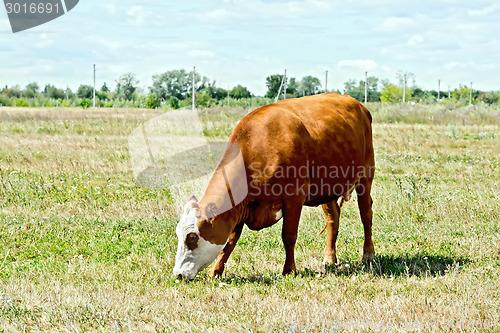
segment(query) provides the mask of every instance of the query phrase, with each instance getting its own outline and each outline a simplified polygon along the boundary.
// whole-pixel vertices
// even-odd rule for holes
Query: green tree
[[[211,82],[209,82],[205,84],[201,91],[203,91],[207,92],[209,96],[213,99],[220,100],[222,100],[227,97],[227,93],[228,91],[222,88],[217,87],[215,81]]]
[[[9,88],[5,87],[1,93],[9,98],[20,98],[22,94],[22,92],[17,87]]]
[[[29,90],[24,90],[22,93],[22,95],[26,98],[35,98],[37,96],[33,91]]]
[[[202,91],[201,93],[197,94],[195,101],[195,106],[197,107],[201,107],[205,108],[210,106],[211,104],[211,99],[209,95],[206,91]]]
[[[117,84],[116,89],[117,95],[118,95],[124,98],[128,101],[129,100],[133,100],[134,94],[137,88],[138,81],[133,73],[128,73],[121,75],[117,80]]]
[[[33,98],[37,95],[39,90],[39,86],[37,82],[32,82],[27,85],[23,94],[25,97],[29,98]]]
[[[110,92],[110,90],[107,85],[106,82],[104,82],[100,90],[101,92],[108,93]]]
[[[154,109],[160,106],[158,101],[155,95],[154,94],[150,94],[147,99],[146,102],[146,108],[153,109]]]
[[[29,83],[26,87],[26,90],[29,90],[35,93],[36,94],[37,94],[39,90],[39,86],[37,82],[33,82]]]
[[[499,104],[500,102],[500,92],[497,92],[489,91],[487,92],[479,92],[478,95],[478,100],[488,104]]]
[[[314,95],[318,93],[321,87],[321,83],[319,79],[315,77],[311,76],[306,76],[301,79],[299,87],[300,93],[298,93],[307,96]]]
[[[12,106],[21,107],[27,107],[29,106],[29,102],[24,98],[17,98],[12,102]]]
[[[281,85],[283,79],[283,75],[279,74],[275,74],[268,76],[266,79],[267,93],[266,91],[265,97],[270,98],[274,98],[278,95],[279,89]]]
[[[299,88],[300,84],[297,80],[297,79],[293,77],[288,80],[288,77],[287,80],[287,96],[294,97],[298,96],[299,94]]]
[[[268,89],[266,93],[265,97],[269,98],[273,98],[273,99],[277,97],[278,93],[283,94],[284,83],[282,87],[283,79],[284,75],[278,74],[274,74],[266,77],[266,85]],[[291,77],[292,78],[286,77],[286,91],[288,96],[297,96],[299,93],[299,82],[295,78]],[[281,86],[281,91],[279,90]]]
[[[402,102],[403,98],[403,88],[393,85],[386,85],[381,93],[380,98],[381,102],[392,102],[390,103]],[[406,96],[410,97],[412,93],[411,89],[406,89]]]
[[[160,74],[153,75],[153,85],[149,88],[151,93],[155,95],[159,102],[170,100],[171,97],[176,97],[178,100],[187,98],[191,87],[191,80],[188,73],[183,69],[180,70],[173,70]]]
[[[212,98],[217,100],[219,101],[224,99],[228,97],[227,96],[228,91],[222,88],[219,87],[209,91],[209,93]]]
[[[252,94],[248,90],[247,88],[240,85],[239,85],[235,87],[230,91],[230,97],[236,99],[248,98],[252,97]]]
[[[361,102],[364,102],[365,96],[365,80],[360,80],[356,85],[356,80],[351,79],[344,83],[345,92],[354,98]],[[375,102],[380,101],[380,94],[378,91],[378,83],[379,79],[373,76],[367,77],[367,101],[371,102]]]
[[[87,109],[89,106],[90,108],[90,102],[85,98],[83,98],[80,102],[79,104],[82,108]]]
[[[93,97],[93,87],[89,85],[80,85],[78,89],[76,94],[78,98],[85,99],[92,99]]]
[[[43,92],[45,96],[50,98],[57,99],[61,99],[65,97],[65,94],[63,90],[61,89],[59,89],[52,85],[48,84],[45,87]]]
[[[470,97],[470,89],[471,88],[466,85],[459,84],[459,88],[455,88],[451,93],[451,97],[457,101],[468,102]],[[477,90],[472,90],[472,102],[474,103],[477,99],[479,97],[479,93],[481,93]]]
[[[179,108],[180,104],[179,106],[179,99],[177,97],[173,96],[171,96],[169,100],[169,104],[170,108],[174,110]]]

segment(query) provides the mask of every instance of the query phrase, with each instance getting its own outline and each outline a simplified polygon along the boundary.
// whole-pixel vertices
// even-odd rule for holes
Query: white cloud
[[[358,60],[344,60],[337,62],[337,66],[339,70],[347,71],[366,70],[372,70],[376,68],[377,68],[377,63],[374,61],[370,59],[360,59]]]
[[[455,61],[451,61],[453,62],[446,63],[444,66],[445,69],[451,71],[451,70],[464,69],[468,68],[481,67],[474,61],[461,62]]]
[[[209,22],[216,23],[219,21],[229,19],[233,17],[235,13],[232,13],[228,10],[224,8],[217,8],[219,9],[212,10],[202,13],[196,15],[196,18],[203,21]]]
[[[500,3],[495,3],[493,4],[481,9],[468,9],[467,11],[468,15],[472,16],[473,17],[482,17],[490,15],[500,10]]]
[[[424,38],[420,35],[414,35],[408,40],[407,44],[408,46],[413,47],[417,46],[417,45],[422,43],[424,40]]]
[[[113,15],[117,13],[118,9],[116,5],[115,4],[111,4],[107,3],[108,4],[104,4],[103,7],[106,11],[109,14]]]
[[[134,26],[139,26],[143,25],[146,21],[146,15],[151,13],[146,13],[144,7],[139,5],[140,6],[134,6],[129,9],[126,13],[128,17],[128,23]]]
[[[395,33],[401,33],[402,31],[411,30],[419,28],[417,24],[413,18],[407,17],[391,17],[384,20],[379,27],[380,30]]]
[[[304,0],[282,1],[254,1],[252,2],[239,0],[226,1],[221,5],[224,7],[201,12],[195,15],[196,18],[205,22],[216,24],[222,21],[234,20],[265,19],[269,18],[276,19],[282,18],[295,19],[325,14],[331,11],[333,8],[330,2],[318,0]]]
[[[189,51],[188,54],[190,57],[197,58],[214,58],[215,56],[215,55],[212,51],[206,50],[191,50],[193,51]]]
[[[458,62],[454,61],[452,62],[446,63],[444,66],[444,68],[448,70],[452,70],[456,68],[460,65]]]
[[[44,48],[50,46],[52,43],[53,45],[54,40],[48,37],[47,33],[43,32],[44,33],[41,33],[39,38],[34,42],[34,47],[39,48]]]

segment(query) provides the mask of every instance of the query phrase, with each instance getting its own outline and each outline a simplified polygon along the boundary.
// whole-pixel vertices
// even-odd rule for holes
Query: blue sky
[[[253,94],[262,95],[266,92],[265,79],[269,74],[282,73],[286,67],[288,75],[299,79],[311,74],[324,81],[325,71],[329,72],[328,88],[342,88],[347,79],[363,79],[365,70],[370,75],[396,82],[396,71],[401,70],[414,73],[417,85],[425,89],[437,89],[437,80],[441,79],[441,90],[473,82],[473,87],[482,90],[500,90],[500,2],[496,0],[464,1],[460,0],[412,1],[390,0],[368,1],[287,0],[253,1],[231,0],[209,1],[111,0],[105,1],[81,0],[74,9],[58,19],[26,31],[12,34],[5,8],[0,9],[0,86],[19,84],[22,88],[33,80],[43,87],[46,83],[76,89],[79,84],[92,84],[92,64],[97,64],[97,87],[104,82],[113,87],[118,76],[129,71],[137,75],[143,89],[150,87],[152,75],[173,69],[196,67],[198,71],[224,88],[240,84],[248,87]]]

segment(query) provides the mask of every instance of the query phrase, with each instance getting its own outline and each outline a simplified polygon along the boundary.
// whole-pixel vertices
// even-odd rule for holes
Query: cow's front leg
[[[226,244],[222,251],[220,253],[215,263],[209,272],[209,276],[214,279],[221,276],[224,270],[225,264],[227,261],[241,235],[244,226],[244,222],[240,222],[234,229],[230,235]]]
[[[282,232],[282,239],[284,244],[286,256],[285,262],[283,270],[283,276],[292,273],[296,273],[296,269],[294,255],[294,250],[297,238],[298,228],[302,207],[304,201],[297,200],[292,201],[284,202],[284,209],[283,213],[284,217]]]

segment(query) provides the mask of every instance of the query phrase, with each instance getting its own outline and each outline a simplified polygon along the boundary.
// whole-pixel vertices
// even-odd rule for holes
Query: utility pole
[[[403,103],[405,103],[406,93],[406,74],[404,74],[403,79]]]
[[[367,89],[367,71],[365,71],[365,98],[364,102],[366,105],[367,101],[367,92],[368,94]]]
[[[451,89],[449,84],[448,89],[448,99],[450,99],[451,95]]]
[[[472,103],[472,83],[471,81],[470,89],[469,104],[470,107]]]
[[[325,92],[328,92],[328,70],[326,70],[325,73]]]
[[[287,99],[286,93],[287,85],[286,70],[285,68],[284,75],[284,100]]]
[[[96,84],[96,66],[94,63],[93,68],[93,84],[94,82],[93,87],[93,107],[95,108],[96,105],[95,100]]]
[[[192,109],[194,112],[195,108],[195,65],[193,68],[192,89]]]
[[[440,78],[438,81],[438,94],[437,101],[440,102]]]

